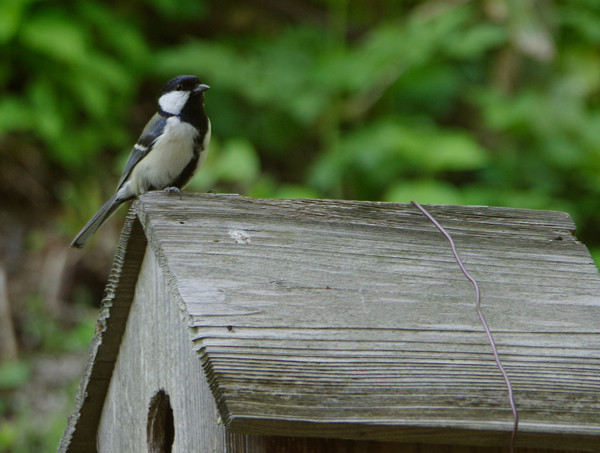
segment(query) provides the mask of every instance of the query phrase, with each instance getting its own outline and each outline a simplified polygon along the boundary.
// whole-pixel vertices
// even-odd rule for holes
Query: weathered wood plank
[[[174,452],[225,452],[225,427],[220,422],[215,402],[210,391],[199,360],[193,350],[188,329],[180,308],[171,301],[169,284],[159,270],[154,255],[149,251],[144,258],[128,322],[123,335],[118,358],[106,397],[98,430],[98,453],[149,451],[147,428],[150,404],[154,396],[161,390],[168,394],[174,418],[174,441],[172,447]]]
[[[230,196],[184,195],[182,199],[154,193],[142,196],[136,207],[150,245],[185,312],[224,422],[234,431],[264,434],[323,436],[391,441],[506,445],[511,422],[504,386],[474,310],[474,291],[457,266],[444,238],[415,207],[401,204],[315,200],[261,200]],[[453,236],[464,263],[482,287],[484,311],[513,384],[521,421],[518,446],[592,450],[600,448],[600,277],[586,249],[573,237],[574,225],[565,213],[481,207],[433,206],[427,208]]]
[[[76,398],[76,409],[69,419],[58,449],[58,453],[92,453],[96,451],[96,437],[98,424],[112,373],[117,358],[123,331],[124,331],[134,293],[139,271],[146,248],[146,239],[136,215],[130,212],[126,220],[109,277],[95,334],[90,347],[89,358]]]

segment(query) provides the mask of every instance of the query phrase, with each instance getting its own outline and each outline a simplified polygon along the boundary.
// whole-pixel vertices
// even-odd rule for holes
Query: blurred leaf
[[[94,80],[86,77],[75,76],[70,78],[70,86],[73,90],[74,94],[78,97],[84,110],[93,117],[99,118],[110,113],[110,99],[103,87]]]
[[[6,43],[16,35],[18,28],[23,20],[24,13],[29,3],[32,3],[37,0],[3,0],[0,4],[0,45]]]
[[[96,320],[95,316],[90,316],[89,319],[80,320],[74,327],[67,330],[61,329],[59,325],[55,324],[45,333],[46,337],[44,341],[45,345],[50,351],[57,352],[76,352],[84,350],[87,348],[93,336],[96,325]]]
[[[5,96],[0,99],[0,135],[6,131],[15,130],[22,130],[32,128],[31,119],[31,109],[23,100],[15,96]]]
[[[63,13],[57,11],[51,12],[47,12],[30,17],[23,25],[20,35],[22,42],[33,51],[39,52],[59,61],[75,63],[83,59],[87,50],[87,34],[85,30],[77,21]]]
[[[482,23],[466,29],[462,32],[456,35],[456,39],[451,40],[447,45],[449,54],[458,58],[467,59],[478,58],[486,52],[501,45],[506,43],[508,36],[505,28],[498,24]]]
[[[485,150],[467,134],[457,131],[447,131],[424,125],[407,126],[399,120],[395,122],[381,122],[344,137],[340,145],[340,149],[324,155],[317,163],[313,171],[313,184],[322,190],[330,190],[346,176],[356,173],[367,175],[376,173],[377,177],[373,183],[383,187],[405,174],[417,171],[432,173],[443,171],[468,171],[483,167],[487,161]]]
[[[63,114],[60,110],[58,98],[58,94],[49,80],[40,77],[29,84],[29,95],[34,111],[34,115],[36,126],[36,132],[42,137],[52,142],[57,140],[61,137],[63,130]]]
[[[273,177],[268,174],[263,173],[252,186],[250,190],[247,195],[258,198],[275,198],[275,194],[277,189],[277,183]]]
[[[309,183],[314,188],[322,193],[329,194],[333,194],[334,197],[339,196],[338,189],[341,184],[344,173],[347,166],[347,159],[345,155],[338,151],[331,151],[321,155],[310,170]]]
[[[591,247],[590,252],[595,263],[597,268],[600,269],[600,248],[592,248]]]
[[[204,80],[210,81],[212,87],[216,89],[238,89],[245,86],[252,92],[252,79],[248,77],[253,65],[252,61],[241,56],[230,47],[220,43],[213,43],[198,41],[194,41],[179,46],[175,46],[156,53],[154,57],[154,70],[166,77],[170,77],[174,74],[183,74],[188,73],[197,75]]]
[[[167,17],[179,21],[183,18],[189,21],[193,19],[200,19],[207,13],[207,7],[204,1],[184,1],[180,0],[175,2],[170,0],[148,0],[148,3],[153,4],[158,11]]]
[[[487,163],[487,159],[485,151],[471,136],[463,132],[453,131],[444,131],[430,136],[423,150],[423,166],[433,171],[441,171],[445,170],[456,171],[465,171],[478,169],[483,167]]]
[[[30,376],[30,366],[24,361],[15,360],[13,361],[7,361],[0,363],[0,390],[4,390],[18,387],[24,384]]]
[[[452,111],[457,100],[462,94],[464,82],[464,75],[451,65],[436,63],[431,63],[407,70],[398,81],[392,94],[395,98],[394,102],[398,109],[408,115],[443,115]]]
[[[116,93],[121,96],[128,95],[133,87],[134,79],[125,67],[116,60],[110,57],[101,54],[89,53],[87,58],[81,60],[78,67],[77,76],[90,78],[92,82],[107,89],[115,90],[106,93],[110,101],[116,101],[110,97],[111,93]]]
[[[461,194],[464,204],[471,205],[503,206],[517,208],[542,209],[551,209],[569,211],[571,207],[567,204],[558,204],[556,200],[552,200],[544,190],[532,190],[526,191],[504,187],[496,188],[488,186],[476,185],[471,185],[461,189]]]
[[[561,19],[566,29],[575,33],[582,37],[590,43],[596,44],[600,44],[600,29],[598,25],[600,22],[600,11],[596,2],[565,2],[561,7]]]
[[[257,178],[260,170],[260,163],[256,152],[251,143],[243,139],[229,139],[225,144],[219,155],[215,170],[219,179],[225,182],[233,182],[247,185]]]
[[[561,58],[562,63],[565,72],[563,76],[557,76],[557,82],[562,81],[561,85],[565,85],[564,91],[568,91],[569,96],[574,96],[578,98],[582,98],[591,95],[600,88],[600,60],[589,49],[575,48],[571,48],[562,53]]]
[[[319,198],[319,194],[315,190],[299,185],[287,184],[283,185],[276,190],[273,196],[274,198],[289,199],[308,199]]]
[[[151,63],[150,59],[152,58],[148,45],[141,31],[135,23],[126,17],[118,15],[106,5],[97,2],[89,1],[77,3],[77,7],[84,17],[89,20],[96,30],[102,37],[103,42],[110,48],[113,56],[117,55],[127,61],[127,68],[131,69],[133,67],[140,69]]]
[[[13,447],[15,443],[18,436],[18,428],[15,422],[10,420],[3,419],[0,425],[0,451],[13,451]]]
[[[400,182],[390,187],[384,198],[385,201],[407,203],[415,200],[422,204],[452,204],[459,205],[465,203],[459,191],[450,185],[442,182],[431,180],[414,181]]]
[[[472,100],[481,107],[486,126],[493,130],[501,130],[520,129],[525,130],[530,121],[532,112],[537,108],[537,102],[534,93],[521,93],[517,99],[509,97],[497,91],[480,89],[472,92]]]

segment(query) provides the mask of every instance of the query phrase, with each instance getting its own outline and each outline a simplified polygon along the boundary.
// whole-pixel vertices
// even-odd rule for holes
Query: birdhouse
[[[169,194],[156,192],[142,196],[132,207],[121,236],[77,400],[60,445],[59,452],[377,452],[507,452],[514,423],[506,385],[476,311],[475,290],[458,265],[447,240],[427,217],[411,204],[320,200],[267,200],[228,195]],[[600,276],[586,248],[574,236],[575,225],[566,213],[489,207],[430,206],[426,208],[453,238],[459,255],[481,290],[481,309],[491,330],[501,363],[512,385],[515,406],[519,416],[516,451],[600,451]]]

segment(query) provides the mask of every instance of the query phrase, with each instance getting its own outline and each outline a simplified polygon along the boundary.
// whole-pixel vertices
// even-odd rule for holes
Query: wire
[[[510,453],[514,452],[515,443],[519,422],[519,418],[514,399],[514,392],[509,378],[499,357],[496,345],[491,332],[481,310],[481,294],[479,286],[475,279],[469,274],[457,252],[453,239],[439,223],[435,219],[431,214],[416,201],[412,199],[411,203],[419,209],[436,227],[445,237],[449,242],[456,260],[461,270],[467,279],[471,282],[475,289],[476,295],[476,311],[487,336],[497,365],[504,379],[507,388],[509,401],[513,418],[513,427],[510,442]]]

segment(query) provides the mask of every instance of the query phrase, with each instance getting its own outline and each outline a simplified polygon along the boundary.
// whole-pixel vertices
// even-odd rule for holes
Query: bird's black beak
[[[205,84],[200,84],[196,86],[193,91],[194,94],[198,94],[210,89],[210,86],[209,86]]]

